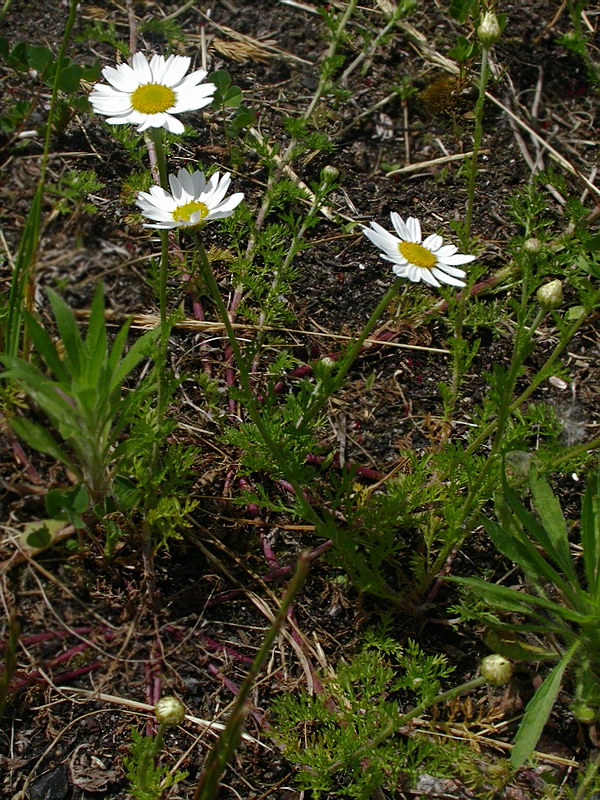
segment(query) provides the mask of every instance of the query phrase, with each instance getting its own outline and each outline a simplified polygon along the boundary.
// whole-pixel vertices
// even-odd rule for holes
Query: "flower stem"
[[[166,370],[169,334],[167,322],[167,284],[169,264],[169,253],[168,230],[159,231],[161,239],[161,253],[158,286],[158,296],[161,331],[159,349],[158,388],[158,418],[161,422],[166,410],[167,400],[167,389]],[[162,128],[151,128],[150,131],[155,150],[157,164],[162,188],[168,191],[168,183],[164,145],[164,132]]]
[[[477,173],[477,163],[478,153],[480,149],[483,133],[483,114],[486,88],[489,76],[488,61],[489,49],[483,46],[482,53],[480,75],[478,90],[478,96],[475,108],[475,124],[473,140],[472,156],[470,166],[470,170],[467,187],[467,206],[465,227],[466,229],[466,238],[470,237],[473,211],[475,188]]]

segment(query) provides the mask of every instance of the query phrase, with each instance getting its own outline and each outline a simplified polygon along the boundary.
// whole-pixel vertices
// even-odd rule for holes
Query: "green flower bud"
[[[535,255],[541,252],[542,248],[542,243],[538,238],[532,237],[525,241],[523,245],[523,249],[527,254],[531,255]]]
[[[178,725],[182,723],[185,717],[186,711],[185,707],[180,700],[173,696],[165,696],[158,701],[155,707],[155,716],[159,723],[169,726]]]
[[[563,302],[562,282],[557,279],[541,286],[536,293],[537,300],[542,309],[547,310],[558,308]]]
[[[509,682],[512,676],[512,666],[509,660],[503,656],[498,654],[493,654],[482,659],[480,667],[481,675],[486,679],[487,683],[493,686],[502,686]]]
[[[496,43],[501,38],[501,30],[497,16],[493,12],[489,11],[485,13],[477,30],[478,37],[484,48],[488,49]]]
[[[339,170],[335,166],[331,165],[326,165],[322,170],[321,174],[323,182],[328,183],[333,183],[338,179],[339,175]]]
[[[573,704],[572,709],[573,713],[577,720],[583,723],[590,724],[594,722],[598,719],[598,710],[593,708],[583,701],[579,700]]]

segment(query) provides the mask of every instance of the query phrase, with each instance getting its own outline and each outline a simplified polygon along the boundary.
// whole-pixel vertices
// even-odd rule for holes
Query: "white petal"
[[[432,234],[423,241],[423,246],[431,251],[436,251],[442,246],[443,242],[442,237],[436,234]]]
[[[175,175],[171,174],[168,177],[172,195],[175,202],[179,205],[184,204],[184,199],[185,193],[182,185],[179,179]]]
[[[165,58],[161,55],[154,55],[151,59],[149,64],[152,76],[152,83],[164,84],[163,78],[165,70]]]
[[[206,188],[206,179],[204,173],[198,170],[197,170],[192,174],[192,178],[194,187],[194,195],[197,199],[205,192]]]
[[[159,229],[163,230],[168,229],[172,229],[180,226],[174,219],[169,222],[165,222],[156,224],[145,224],[143,227],[153,229]]]
[[[102,70],[102,74],[111,85],[120,91],[129,93],[134,91],[139,85],[139,80],[134,71],[126,64],[116,68],[107,66]],[[126,69],[121,68],[126,66]]]
[[[194,86],[187,88],[183,86],[178,87],[174,90],[176,94],[176,100],[172,110],[175,113],[183,113],[187,111],[197,110],[205,107],[212,102],[214,91],[207,91],[207,87],[215,85],[207,83],[197,87]]]
[[[132,56],[132,68],[141,84],[152,83],[152,73],[145,57],[142,53],[138,52]]]
[[[215,173],[211,178],[207,190],[213,182],[213,178],[217,177],[214,183],[214,187],[208,199],[206,200],[210,200],[210,205],[214,208],[219,205],[225,196],[229,188],[231,181],[229,172],[225,174],[219,184],[219,180],[218,173]]]
[[[144,120],[140,124],[137,130],[141,132],[151,127],[160,128],[158,127],[163,127],[167,116],[167,114],[163,112],[159,112],[152,114],[144,114]]]
[[[400,242],[401,241],[388,232],[381,226],[374,222],[371,222],[372,229],[365,227],[362,228],[363,234],[373,242],[377,247],[384,248],[392,248],[397,247]]]
[[[392,271],[397,277],[404,278],[408,277],[407,272],[407,267],[397,264],[392,267]]]
[[[437,268],[448,274],[456,277],[461,278],[465,277],[466,273],[464,270],[454,267],[450,266],[443,262],[439,261],[435,268]]]
[[[410,234],[401,216],[395,212],[391,212],[390,218],[395,229],[399,237],[403,240],[410,241]]]
[[[191,57],[174,56],[168,60],[164,73],[163,80],[166,86],[173,87],[180,83],[188,70],[191,62]]]
[[[438,261],[443,265],[447,264],[452,265],[459,265],[469,263],[475,260],[476,257],[472,255],[468,255],[456,254],[457,255],[452,255],[442,258],[438,255]]]
[[[207,219],[211,219],[223,218],[231,215],[236,207],[240,204],[243,199],[244,195],[243,193],[234,193],[228,198],[213,210],[210,213],[207,217]]]
[[[420,243],[422,239],[421,228],[420,223],[418,219],[414,217],[409,217],[406,221],[406,226],[408,230],[410,237],[410,241],[414,243]]]
[[[420,282],[422,276],[421,275],[422,270],[414,265],[409,264],[407,271],[407,275],[412,282]]]
[[[113,116],[106,119],[106,123],[116,125],[129,124],[137,124],[137,120],[133,119],[131,113],[120,116]]]
[[[437,287],[441,287],[439,282],[429,269],[425,268],[421,268],[421,279],[425,282],[431,285]]]
[[[179,83],[177,87],[171,87],[180,89],[184,86],[190,87],[195,86],[203,81],[208,74],[206,70],[202,69],[198,69],[185,76],[183,80]],[[213,94],[217,87],[213,82],[208,82],[208,87],[211,87],[210,90]]]
[[[194,183],[191,174],[184,169],[180,169],[178,175],[179,180],[184,188],[185,192],[193,198],[194,196]]]
[[[450,244],[440,247],[435,250],[435,254],[438,259],[443,259],[456,253],[458,248],[455,246]]]
[[[183,134],[185,127],[182,122],[175,117],[168,113],[164,113],[164,120],[162,126],[171,133],[176,134]]]
[[[464,282],[456,278],[446,274],[440,270],[434,267],[431,271],[442,283],[454,286],[461,287],[465,286]]]

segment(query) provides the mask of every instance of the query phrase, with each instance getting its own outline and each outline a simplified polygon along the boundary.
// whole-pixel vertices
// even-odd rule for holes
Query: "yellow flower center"
[[[422,268],[431,269],[436,265],[437,260],[434,254],[426,248],[419,244],[411,242],[403,241],[398,244],[399,251],[403,257],[413,265]]]
[[[203,203],[199,201],[191,201],[183,205],[177,207],[172,213],[174,220],[178,222],[189,222],[191,217],[195,212],[199,212],[201,221],[208,215],[209,211],[208,207]]]
[[[172,89],[164,85],[149,83],[138,87],[131,95],[131,104],[134,109],[145,114],[153,114],[163,112],[172,107],[176,101],[176,95]]]

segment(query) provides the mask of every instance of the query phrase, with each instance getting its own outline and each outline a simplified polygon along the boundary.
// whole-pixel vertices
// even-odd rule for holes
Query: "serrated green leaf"
[[[563,675],[580,643],[575,643],[552,670],[546,679],[536,692],[533,698],[528,705],[514,742],[510,760],[511,767],[516,770],[531,756],[538,741],[560,690]]]

